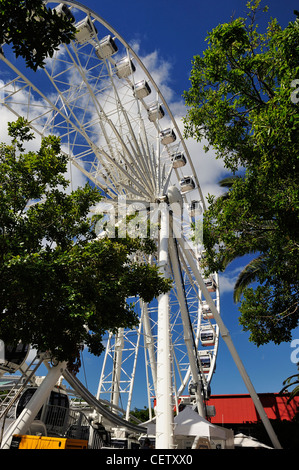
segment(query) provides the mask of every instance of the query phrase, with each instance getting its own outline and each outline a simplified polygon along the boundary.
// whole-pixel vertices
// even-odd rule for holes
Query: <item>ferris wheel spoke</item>
[[[105,122],[109,125],[117,139],[124,151],[129,157],[132,161],[132,157],[124,140],[121,136],[115,125],[109,117],[105,113],[102,106],[98,100],[94,97],[94,102],[95,108],[100,108],[100,123],[103,134],[110,150],[113,148],[110,145],[111,137],[109,137],[104,126],[103,122]],[[123,107],[121,112],[127,127],[128,131],[132,138],[132,141],[137,145],[137,140],[126,111]],[[111,158],[116,158],[116,165],[121,172],[122,170],[122,165],[117,163],[117,159],[123,162],[124,160],[124,155],[117,154],[117,158],[112,152],[113,157]],[[137,172],[133,171],[133,179],[136,183],[136,173]],[[82,67],[79,67],[79,72],[83,75]],[[90,95],[93,96],[93,90],[89,90]],[[146,173],[143,173],[143,181],[144,183]],[[126,138],[128,138],[128,134],[126,132]],[[86,80],[84,76],[81,78]],[[118,96],[117,98],[118,102],[119,100]],[[126,161],[127,165],[129,163]],[[132,171],[132,166],[130,170]],[[128,176],[128,173],[125,174]],[[140,177],[141,180],[141,174]],[[149,194],[146,195],[149,196]]]
[[[133,143],[128,139],[128,144],[131,148],[132,154],[133,152],[132,159],[132,164],[136,165],[136,170],[143,179],[144,183],[145,183],[148,190],[151,194],[154,194],[155,188],[153,184],[153,180],[151,176],[150,167],[147,163],[150,157],[145,158],[145,154],[144,147],[140,148],[137,142],[134,148]]]
[[[119,153],[120,160],[125,163],[127,169],[126,174],[133,184],[135,182],[137,185],[137,179],[139,182],[139,189],[146,187],[150,192],[146,191],[146,195],[150,198],[152,197],[151,190],[148,186],[147,178],[144,172],[140,168],[136,161],[133,157],[126,144],[115,127],[113,123],[110,123],[111,127],[112,127],[117,138],[124,152],[124,153]],[[128,161],[124,154],[128,157]],[[122,170],[122,166],[120,164],[121,168]],[[133,134],[133,130],[132,131]]]
[[[155,192],[155,162],[154,153],[153,151],[151,152],[148,142],[146,140],[146,147],[143,140],[144,139],[140,139],[140,151],[138,154],[138,158],[143,168],[144,172],[150,180],[151,182],[151,187],[154,194]]]

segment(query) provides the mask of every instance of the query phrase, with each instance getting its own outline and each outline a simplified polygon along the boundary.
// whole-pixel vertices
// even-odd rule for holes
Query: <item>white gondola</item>
[[[200,355],[200,361],[202,369],[204,373],[208,373],[210,369],[211,365],[211,359],[210,355],[206,354],[208,355]]]
[[[146,80],[142,80],[138,82],[133,86],[133,91],[135,95],[138,99],[142,99],[149,95],[151,93],[151,89],[147,81]]]
[[[85,18],[75,25],[76,29],[77,30],[75,39],[79,44],[83,44],[87,42],[93,38],[97,33],[96,29],[88,17]]]
[[[216,286],[217,288],[215,280],[213,277],[210,277],[204,280],[204,281],[208,291],[211,292],[215,292],[216,290]]]
[[[201,331],[200,332],[200,340],[203,346],[214,346],[215,344],[215,340],[216,336],[215,331],[212,327],[208,326],[209,327],[203,327]]]
[[[48,435],[55,434],[60,434],[64,432],[68,421],[69,411],[69,399],[66,391],[56,386],[50,393],[46,403],[41,408],[35,418],[35,420],[40,420],[45,424]],[[18,401],[15,411],[15,418],[17,419],[37,390],[37,387],[28,387],[22,394]]]
[[[111,438],[111,448],[114,449],[131,449],[133,450],[140,449],[140,443],[137,439],[132,436],[130,437]]]
[[[160,134],[161,139],[161,143],[164,145],[167,145],[174,142],[176,140],[176,136],[173,130],[169,128],[162,130]]]
[[[30,347],[20,342],[16,345],[5,345],[3,358],[0,361],[0,370],[6,372],[10,373],[14,373],[19,370],[22,365],[25,362],[29,352]]]
[[[64,16],[66,17],[73,23],[75,22],[75,18],[68,7],[63,3],[61,3],[56,7],[52,9],[60,16]]]
[[[187,162],[184,154],[180,152],[176,153],[171,155],[173,156],[171,157],[172,161],[173,168],[179,168],[185,166]]]
[[[155,103],[148,108],[148,117],[151,122],[153,122],[155,121],[163,118],[165,114],[161,105]]]
[[[134,65],[132,60],[128,57],[125,57],[115,64],[116,74],[118,78],[126,78],[133,73],[136,69]]]
[[[202,316],[204,320],[210,320],[214,318],[214,316],[207,302],[203,302],[202,309]]]
[[[188,177],[185,177],[180,180],[180,184],[181,192],[184,193],[185,193],[194,189],[195,189],[195,184],[193,178],[190,176],[186,176]]]
[[[202,208],[199,202],[200,201],[193,200],[189,205],[189,212],[191,217],[194,217],[200,215],[202,212]]]
[[[99,45],[95,46],[95,52],[97,56],[101,59],[104,59],[110,57],[118,51],[118,48],[114,40],[111,36],[112,35],[108,35],[101,39],[98,44]]]

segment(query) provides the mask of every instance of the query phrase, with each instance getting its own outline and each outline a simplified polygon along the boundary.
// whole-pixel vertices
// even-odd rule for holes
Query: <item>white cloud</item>
[[[22,90],[18,92],[18,105],[13,106],[17,115],[4,106],[0,106],[0,141],[10,146],[11,142],[11,138],[8,134],[8,123],[17,120],[19,115],[25,117],[28,100],[27,91]],[[87,179],[81,171],[69,161],[67,166],[67,170],[65,175],[66,179],[70,181],[70,185],[68,192],[86,184]],[[25,151],[30,152],[28,151],[36,152],[40,149],[41,137],[37,132],[33,132],[35,137],[34,139],[24,144]],[[61,150],[67,154],[69,154],[68,149],[62,145]],[[39,107],[42,106],[42,103],[35,101],[35,105]]]
[[[220,273],[219,276],[220,293],[222,294],[224,293],[233,292],[234,287],[238,277],[241,271],[244,269],[245,265],[241,265],[239,266],[234,268],[230,268],[228,267],[224,273]]]
[[[233,277],[223,274],[219,276],[219,280],[220,292],[221,294],[231,292],[233,292],[234,287],[237,276]]]
[[[139,56],[145,66],[153,77],[172,112],[183,135],[183,124],[182,119],[186,112],[185,105],[183,99],[177,96],[171,85],[173,69],[171,63],[160,56],[158,51],[156,50],[144,56]],[[204,143],[199,143],[189,138],[186,143],[188,149],[200,183],[201,188],[205,198],[207,197],[208,193],[218,195],[224,191],[219,188],[218,182],[226,173],[222,161],[215,158],[215,153],[211,150],[207,155],[203,149]],[[1,125],[0,141],[7,142],[6,126],[7,120],[14,120],[15,116],[9,112],[6,108],[2,108],[0,117]],[[28,97],[25,89],[17,93],[18,97],[17,104],[14,104],[16,111],[21,115],[26,116],[28,101]],[[73,188],[85,183],[86,179],[82,172],[72,165],[72,171],[68,170],[72,176]],[[34,119],[35,115],[41,114],[42,101],[37,98],[35,102],[31,101],[30,118]],[[90,113],[91,118],[91,122],[96,122],[96,113],[92,106],[92,101],[85,110],[86,114]],[[75,91],[75,85],[76,79],[69,70],[69,75],[66,75],[65,80],[69,82]],[[144,78],[143,71],[137,68],[135,80],[139,80]],[[135,41],[132,45],[133,50],[139,53],[140,49],[139,43]],[[40,139],[36,139],[32,144],[35,150],[37,150]],[[193,174],[188,166],[184,170],[184,175]],[[108,101],[105,106],[113,106],[114,102],[112,99],[110,104]],[[100,133],[98,133],[98,140],[97,145],[101,143]],[[82,99],[87,101],[87,95],[82,95]],[[63,58],[63,52],[59,52],[59,58]],[[63,66],[58,60],[57,67]],[[67,153],[69,149],[63,148]],[[44,121],[39,121],[42,126]],[[78,76],[77,81],[82,79]],[[102,95],[104,100],[106,95]],[[43,117],[46,121],[47,116]]]
[[[224,193],[224,189],[220,188],[218,183],[227,173],[222,160],[217,159],[212,147],[207,154],[203,148],[207,143],[206,141],[198,142],[192,139],[187,139],[185,142],[187,147],[201,187],[205,199],[210,194],[217,196]],[[172,64],[168,61],[161,58],[156,50],[148,55],[139,57],[150,73],[155,81],[167,103],[183,136],[184,131],[183,118],[186,114],[186,108],[183,99],[179,98],[171,87],[171,82]],[[139,43],[135,42],[131,47],[138,53],[140,49]],[[187,173],[189,171],[187,166],[183,171]]]

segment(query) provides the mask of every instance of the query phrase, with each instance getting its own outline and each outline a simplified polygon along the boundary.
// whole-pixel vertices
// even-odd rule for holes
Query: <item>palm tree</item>
[[[283,393],[291,386],[297,385],[296,386],[292,391],[288,400],[288,404],[290,402],[292,398],[299,395],[299,374],[295,374],[287,378],[283,383],[284,386],[280,392],[281,395]],[[299,363],[297,363],[298,367],[298,371],[299,369]]]
[[[241,297],[244,291],[248,286],[250,284],[259,278],[267,269],[266,259],[266,255],[261,254],[249,262],[243,269],[240,273],[235,284],[233,293],[234,303],[240,302]],[[225,178],[219,181],[219,185],[226,188],[231,189],[236,181],[242,177],[232,175]],[[236,256],[228,252],[227,251],[224,257],[224,262],[226,266],[236,258]],[[270,230],[272,225],[272,221],[264,221],[262,225],[265,230]],[[229,196],[229,190],[222,195],[216,199],[227,200]],[[266,236],[266,231],[265,232],[265,238]]]
[[[261,274],[265,272],[267,268],[266,261],[265,263],[266,257],[265,255],[260,255],[249,262],[243,269],[239,274],[234,287],[233,296],[235,303],[240,302],[241,297],[244,291],[248,286],[250,284],[259,278],[260,278]]]

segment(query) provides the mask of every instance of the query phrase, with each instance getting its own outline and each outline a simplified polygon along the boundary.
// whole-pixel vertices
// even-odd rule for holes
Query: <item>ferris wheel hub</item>
[[[181,193],[179,189],[174,185],[172,186],[170,186],[167,193],[168,201],[171,207],[174,208],[178,205],[178,209],[180,209],[180,211],[183,207],[183,198]]]

